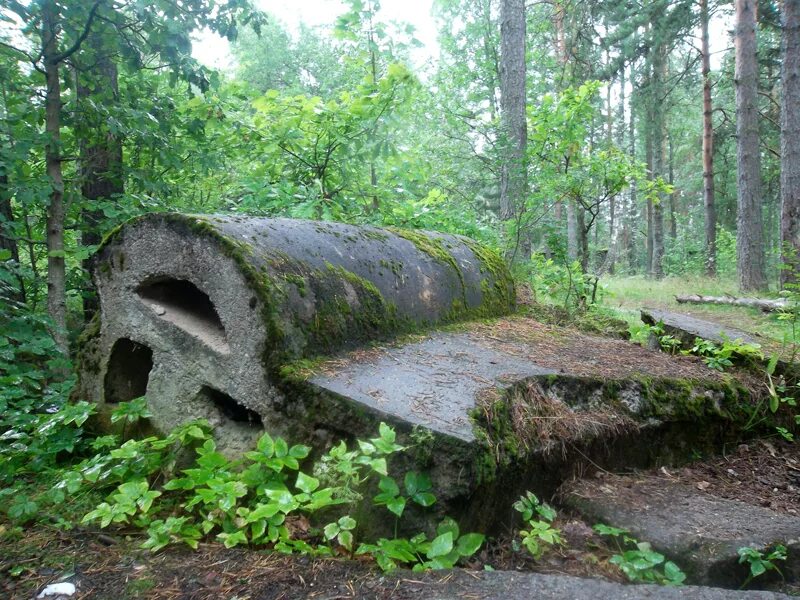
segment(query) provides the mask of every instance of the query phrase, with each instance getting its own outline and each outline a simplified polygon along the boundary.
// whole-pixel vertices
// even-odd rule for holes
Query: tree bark
[[[609,221],[607,262],[609,274],[613,274],[614,270],[615,241],[616,193],[609,198]],[[613,82],[609,81],[607,87],[606,101],[607,119],[607,129],[606,133],[607,137],[607,145],[610,150],[614,141],[612,102],[611,94]],[[621,101],[624,105],[624,75],[622,78],[622,99]],[[607,52],[607,62],[611,62]]]
[[[783,0],[782,64],[781,145],[781,254],[783,267],[781,271],[781,285],[800,283],[800,115],[797,110],[800,105],[800,0]]]
[[[791,307],[790,301],[783,299],[768,299],[725,296],[708,296],[693,294],[695,295],[675,296],[676,302],[680,303],[703,304],[731,305],[757,308],[765,312],[774,312],[784,310]]]
[[[526,101],[526,28],[524,0],[501,0],[501,59],[500,68],[502,144],[504,149],[501,170],[501,219],[506,220],[518,218],[524,209],[527,192],[527,169],[526,158],[527,136]],[[518,231],[523,258],[527,259],[530,253],[530,248],[525,249],[528,232]]]
[[[652,114],[653,118],[651,122],[652,132],[652,149],[653,179],[664,176],[666,172],[666,125],[663,87],[667,72],[666,55],[666,48],[662,43],[654,52],[651,90]],[[663,278],[664,234],[664,206],[667,200],[662,194],[658,201],[653,202],[652,219],[652,252],[650,273],[652,277],[659,279]]]
[[[765,267],[761,199],[760,156],[757,95],[758,75],[756,34],[756,0],[735,0],[736,16],[735,43],[735,78],[737,129],[738,199],[737,230],[737,270],[739,286],[743,291],[767,289]]]
[[[66,275],[64,249],[64,228],[65,212],[63,198],[64,187],[61,162],[60,139],[60,129],[61,93],[59,71],[60,60],[58,56],[59,10],[55,2],[44,0],[42,11],[42,25],[41,29],[42,55],[46,81],[45,110],[45,129],[48,137],[45,153],[46,172],[50,181],[51,189],[46,218],[46,235],[48,254],[47,288],[48,292],[48,314],[52,322],[54,339],[58,348],[66,354],[68,348],[66,322]]]
[[[110,131],[104,119],[84,118],[80,147],[81,193],[86,201],[81,211],[82,221],[82,245],[92,246],[100,243],[102,235],[100,228],[104,214],[97,206],[98,201],[112,201],[124,192],[122,171],[123,153],[121,140]],[[96,105],[117,106],[119,99],[117,68],[113,60],[102,47],[96,35],[91,37],[91,45],[95,52],[93,67],[80,75],[77,92],[79,103],[84,103],[93,97]],[[98,302],[91,278],[87,277],[83,293],[84,318],[88,322],[99,308]],[[81,114],[91,116],[94,112],[85,105]],[[85,271],[89,269],[88,259],[83,264]]]
[[[626,242],[626,249],[628,260],[628,267],[631,274],[635,273],[637,269],[637,256],[634,232],[636,231],[636,218],[639,213],[637,194],[637,185],[635,181],[630,185],[629,200],[630,203],[628,219],[626,219],[626,224],[628,231],[628,236]],[[636,161],[636,135],[635,118],[633,96],[636,88],[632,88],[630,101],[629,120],[629,152],[632,160]],[[634,67],[631,64],[629,80],[634,84],[635,78]]]
[[[707,276],[715,277],[717,272],[716,257],[716,217],[713,156],[713,125],[712,116],[713,112],[711,91],[709,35],[709,17],[708,0],[700,0],[701,47],[702,61],[703,96],[703,137],[702,144],[703,166],[703,196],[704,202],[706,259],[705,270]]]

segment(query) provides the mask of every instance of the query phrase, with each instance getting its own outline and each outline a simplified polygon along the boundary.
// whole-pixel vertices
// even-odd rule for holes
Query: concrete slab
[[[554,374],[557,370],[541,367],[530,361],[502,351],[482,346],[463,333],[440,333],[433,334],[419,342],[373,352],[362,352],[358,362],[345,362],[341,368],[311,377],[309,382],[324,389],[350,398],[377,411],[389,414],[416,425],[469,442],[475,439],[469,413],[476,408],[480,394],[488,389],[505,388],[530,376]]]
[[[782,543],[788,550],[788,560],[779,566],[787,580],[796,582],[800,569],[800,519],[749,504],[715,497],[691,487],[653,476],[608,476],[599,479],[578,481],[568,485],[563,494],[565,503],[580,512],[591,522],[600,522],[630,531],[637,539],[650,542],[656,550],[673,559],[687,574],[692,582],[737,587],[746,579],[748,566],[738,564],[738,549],[747,546],[763,551]]]
[[[789,599],[787,595],[763,591],[743,591],[695,586],[669,587],[650,585],[625,585],[598,579],[588,579],[569,576],[504,571],[478,573],[456,570],[436,582],[420,581],[420,575],[415,575],[412,581],[404,580],[398,591],[402,597],[408,597],[414,586],[418,587],[419,597],[435,600],[452,600],[456,599],[485,600],[529,599],[534,600],[597,600],[602,599],[625,600],[770,600]]]
[[[652,308],[643,308],[641,312],[641,317],[644,322],[650,325],[663,322],[666,333],[674,335],[687,344],[692,344],[697,337],[721,344],[727,339],[732,340],[740,339],[744,342],[750,344],[759,344],[758,340],[749,333],[714,322],[696,318],[688,315]]]

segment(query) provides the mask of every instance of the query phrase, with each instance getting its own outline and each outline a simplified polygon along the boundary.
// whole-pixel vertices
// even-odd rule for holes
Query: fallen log
[[[730,305],[750,307],[759,309],[765,312],[775,312],[785,310],[790,307],[790,302],[785,299],[769,299],[745,297],[723,296],[708,296],[693,294],[692,295],[678,296],[675,297],[678,303]]]

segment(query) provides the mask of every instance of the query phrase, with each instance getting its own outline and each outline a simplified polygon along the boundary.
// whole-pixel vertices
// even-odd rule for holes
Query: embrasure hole
[[[208,402],[216,408],[221,417],[240,426],[252,427],[262,429],[263,427],[261,416],[256,412],[247,408],[228,395],[218,390],[207,386],[202,386],[199,397]]]
[[[127,402],[145,395],[149,379],[149,375],[153,366],[152,351],[149,347],[126,338],[120,338],[114,343],[109,360],[104,382],[105,402],[111,403]]]
[[[140,300],[150,307],[158,317],[172,323],[218,352],[225,354],[230,353],[225,330],[217,311],[207,294],[189,281],[174,279],[164,279],[141,285],[137,291]]]

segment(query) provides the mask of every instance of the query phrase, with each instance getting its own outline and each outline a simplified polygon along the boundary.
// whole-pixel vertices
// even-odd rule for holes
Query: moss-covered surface
[[[617,438],[631,435],[643,428],[664,427],[680,424],[691,429],[708,429],[710,445],[719,442],[715,438],[721,424],[732,439],[748,435],[745,429],[758,403],[749,390],[732,376],[718,381],[640,377],[615,380],[600,378],[552,375],[532,378],[519,383],[508,390],[487,390],[471,415],[476,437],[486,450],[480,473],[482,482],[491,481],[500,470],[525,461],[528,456],[564,452],[568,446],[583,447],[598,442],[610,443]]]
[[[273,373],[299,359],[310,359],[373,340],[426,328],[434,324],[399,316],[396,305],[385,297],[373,282],[329,261],[323,268],[316,268],[275,248],[257,250],[246,240],[226,234],[220,227],[225,221],[218,217],[163,213],[138,217],[112,231],[103,241],[98,252],[100,272],[110,264],[110,246],[131,227],[162,224],[183,235],[200,236],[216,244],[223,255],[233,260],[247,281],[260,307],[267,334],[263,363]],[[390,232],[413,243],[418,250],[454,271],[461,287],[456,301],[440,316],[440,323],[507,312],[513,307],[513,289],[507,269],[498,256],[476,243],[460,238],[478,258],[487,279],[482,286],[483,300],[478,308],[467,306],[464,276],[443,238],[421,232],[393,229],[386,232],[366,228],[354,233],[353,244],[362,239],[384,242],[390,239]],[[375,268],[384,268],[401,278],[404,264],[379,258]],[[336,231],[328,223],[317,223],[319,231],[329,235]],[[110,276],[111,265],[105,275]]]

